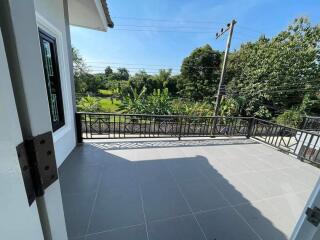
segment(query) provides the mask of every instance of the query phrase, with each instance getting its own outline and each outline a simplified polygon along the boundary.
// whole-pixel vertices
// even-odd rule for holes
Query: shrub
[[[281,114],[276,118],[276,122],[279,124],[281,124],[290,127],[298,128],[302,122],[303,121],[303,117],[300,110],[296,109],[290,109],[292,110],[287,110]]]
[[[86,96],[87,97],[82,97],[79,101],[77,105],[77,109],[80,111],[89,112],[99,112],[100,110],[100,105],[99,101],[96,97]]]

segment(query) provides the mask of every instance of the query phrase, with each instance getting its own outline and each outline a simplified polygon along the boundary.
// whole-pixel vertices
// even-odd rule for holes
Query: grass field
[[[121,102],[120,100],[114,99],[112,103],[112,100],[109,98],[103,98],[100,100],[100,104],[102,112],[108,112],[113,113],[118,112],[118,109],[119,105]]]

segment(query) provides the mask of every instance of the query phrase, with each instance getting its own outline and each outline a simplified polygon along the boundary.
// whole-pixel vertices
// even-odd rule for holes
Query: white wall
[[[60,166],[75,146],[76,144],[75,131],[74,116],[73,89],[72,85],[73,83],[73,79],[71,79],[69,55],[67,32],[68,30],[65,23],[64,8],[63,0],[34,0],[38,26],[56,38],[59,63],[60,75],[63,99],[65,122],[64,126],[56,131],[53,135],[55,146],[57,165]]]

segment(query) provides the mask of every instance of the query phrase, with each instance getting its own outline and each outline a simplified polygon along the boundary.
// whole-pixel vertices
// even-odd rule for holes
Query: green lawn
[[[112,96],[113,95],[113,91],[109,89],[99,89],[99,93],[106,96]]]
[[[111,98],[104,98],[100,100],[101,110],[104,112],[109,112],[111,113],[118,112],[118,107],[121,102],[120,100],[114,99],[112,103]]]

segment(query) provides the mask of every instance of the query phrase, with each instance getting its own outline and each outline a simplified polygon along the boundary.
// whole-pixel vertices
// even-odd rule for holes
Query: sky
[[[215,50],[224,50],[226,45],[227,33],[217,40],[214,34],[222,28],[234,18],[237,22],[234,29],[234,35],[231,45],[231,50],[239,49],[242,43],[257,40],[261,34],[271,37],[283,30],[296,18],[301,16],[308,17],[313,24],[320,24],[320,0],[134,0],[107,0],[109,10],[115,26],[106,32],[102,32],[76,27],[71,27],[71,37],[72,45],[77,48],[92,72],[103,72],[105,67],[109,65],[113,68],[126,67],[131,74],[143,69],[150,74],[154,74],[161,68],[171,68],[174,73],[178,73],[183,59],[187,56],[196,48],[209,43]]]

